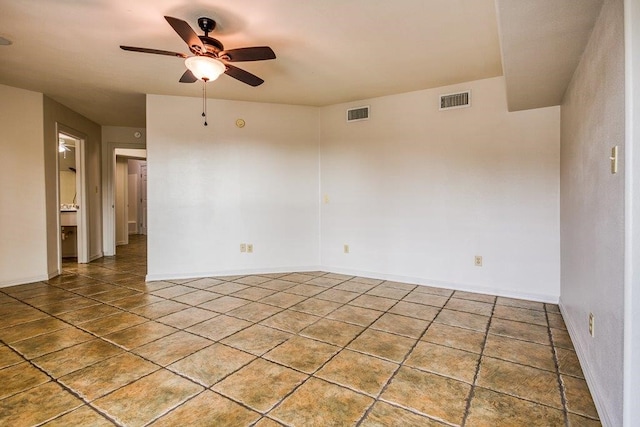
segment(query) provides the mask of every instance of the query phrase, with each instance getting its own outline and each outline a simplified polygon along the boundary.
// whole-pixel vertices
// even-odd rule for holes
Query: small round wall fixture
[[[242,119],[237,119],[235,123],[238,128],[243,128],[245,125],[246,124],[244,120]]]
[[[141,132],[137,131],[135,132],[133,133],[135,134],[133,134],[136,139],[139,139],[141,136],[142,135]]]

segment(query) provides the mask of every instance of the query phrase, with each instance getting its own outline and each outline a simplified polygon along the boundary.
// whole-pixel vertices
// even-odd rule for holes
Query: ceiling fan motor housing
[[[198,36],[206,48],[206,53],[213,54],[215,58],[220,51],[224,50],[223,44],[218,40],[207,35],[216,28],[216,23],[213,19],[206,17],[201,17],[197,20],[199,28],[206,34],[203,36]]]
[[[206,53],[213,54],[217,58],[218,53],[224,50],[224,47],[222,43],[216,39],[206,36],[198,36],[204,45],[206,49]]]

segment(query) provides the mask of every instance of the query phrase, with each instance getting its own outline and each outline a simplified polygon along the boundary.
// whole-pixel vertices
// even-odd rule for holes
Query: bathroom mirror
[[[61,210],[75,209],[76,203],[76,196],[77,192],[76,187],[76,149],[75,145],[76,141],[61,134],[59,138],[59,168],[60,190],[60,198]]]

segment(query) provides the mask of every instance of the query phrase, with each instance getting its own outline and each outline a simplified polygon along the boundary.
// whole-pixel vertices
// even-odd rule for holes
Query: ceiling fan
[[[205,36],[198,36],[186,21],[165,15],[166,20],[176,32],[186,43],[193,57],[182,53],[153,49],[120,45],[122,50],[179,57],[185,59],[186,70],[179,81],[183,83],[193,83],[200,79],[205,82],[215,80],[220,74],[224,73],[242,82],[254,87],[261,85],[265,81],[257,76],[233,65],[229,62],[236,62],[257,61],[275,59],[276,55],[270,47],[266,46],[240,48],[225,50],[223,44],[218,40],[208,36],[216,27],[216,23],[212,18],[202,17],[198,19],[198,25],[203,32]]]

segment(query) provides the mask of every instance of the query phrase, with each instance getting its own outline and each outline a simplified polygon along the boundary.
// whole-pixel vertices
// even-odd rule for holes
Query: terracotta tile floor
[[[556,305],[319,272],[225,277],[146,283],[145,238],[131,235],[131,245],[118,248],[118,255],[83,265],[64,263],[64,274],[49,281],[0,289],[0,425],[95,426],[109,425],[214,426],[430,426],[453,425],[476,426],[595,426],[600,424],[571,341]]]

